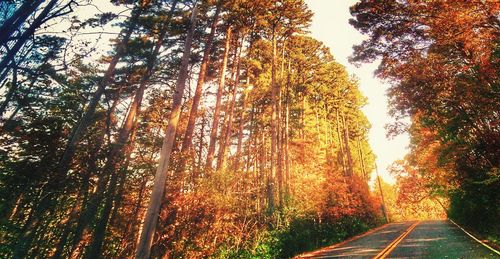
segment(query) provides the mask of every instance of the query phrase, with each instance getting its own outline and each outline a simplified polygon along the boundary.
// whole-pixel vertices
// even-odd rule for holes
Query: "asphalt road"
[[[429,221],[392,223],[368,233],[358,238],[310,253],[302,255],[299,258],[407,258],[500,258],[497,254],[482,245],[468,236],[461,230],[450,222],[445,220],[438,220],[434,221]]]

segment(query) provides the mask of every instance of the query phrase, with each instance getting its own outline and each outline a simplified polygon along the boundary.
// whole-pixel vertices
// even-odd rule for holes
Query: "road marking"
[[[388,223],[383,225],[376,228],[370,230],[364,233],[350,238],[339,243],[328,246],[312,252],[307,252],[296,256],[293,258],[305,258],[314,256],[322,252],[324,252],[338,247],[350,242],[361,238],[371,234],[384,228],[392,224]]]
[[[500,252],[497,250],[488,245],[477,238],[468,232],[452,220],[450,218],[449,221],[450,221],[456,226],[473,239],[489,249],[499,255],[500,255]]]
[[[373,258],[375,259],[382,259],[389,255],[405,237],[410,234],[410,232],[421,222],[417,221],[413,224],[404,232],[398,237],[394,240],[378,254]]]

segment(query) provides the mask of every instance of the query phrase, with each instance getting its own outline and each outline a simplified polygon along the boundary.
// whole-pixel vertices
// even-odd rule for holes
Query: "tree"
[[[161,152],[160,163],[157,169],[153,189],[144,221],[142,230],[136,254],[136,258],[148,258],[150,254],[150,249],[154,233],[165,185],[166,176],[170,162],[170,158],[175,138],[177,128],[177,124],[179,120],[181,104],[187,77],[188,67],[191,50],[191,45],[195,28],[196,28],[197,14],[197,6],[195,5],[192,11],[189,30],[186,37],[179,75],[176,84],[175,94],[173,98],[171,112],[167,129]]]
[[[492,140],[498,136],[498,129],[490,123],[498,120],[498,114],[492,112],[495,108],[494,85],[498,83],[498,69],[492,65],[496,59],[499,24],[493,13],[498,11],[498,5],[491,1],[434,1],[426,3],[392,1],[381,3],[370,1],[363,1],[350,8],[354,18],[350,21],[353,26],[368,36],[367,40],[354,47],[355,52],[352,58],[353,62],[368,62],[378,59],[382,59],[377,74],[382,78],[390,80],[393,84],[389,91],[392,113],[397,119],[410,118],[415,128],[408,128],[413,140],[420,142],[421,135],[428,136],[429,131],[433,133],[431,138],[439,143],[436,170],[427,170],[427,166],[421,163],[415,163],[418,169],[425,171],[428,177],[439,175],[444,169],[454,172],[449,176],[448,183],[459,182],[456,190],[448,193],[448,197],[455,202],[450,202],[449,215],[457,220],[484,232],[497,231],[497,226],[479,222],[489,222],[489,218],[497,217],[499,213],[490,207],[496,197],[490,192],[499,184],[499,179],[495,172],[498,165],[498,156]],[[409,127],[400,121],[391,127],[392,134],[403,131]],[[479,205],[470,203],[459,197],[485,202]],[[443,189],[443,186],[433,186],[437,189]],[[418,147],[412,156],[417,156]]]

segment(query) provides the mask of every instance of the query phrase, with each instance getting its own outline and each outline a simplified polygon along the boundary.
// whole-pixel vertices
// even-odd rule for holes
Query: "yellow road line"
[[[404,232],[398,237],[394,240],[378,254],[373,258],[376,259],[382,259],[384,258],[392,252],[397,246],[406,236],[410,234],[410,233],[419,223],[419,221],[417,221],[413,224]]]
[[[307,252],[296,256],[293,258],[304,258],[311,257],[323,252],[333,249],[337,248],[348,243],[356,240],[369,235],[375,232],[387,227],[392,223],[388,223],[383,225],[356,236],[350,238],[339,243],[328,246],[311,252]]]

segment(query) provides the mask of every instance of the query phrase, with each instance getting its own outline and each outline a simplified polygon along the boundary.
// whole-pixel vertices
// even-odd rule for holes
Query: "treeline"
[[[367,141],[368,122],[360,110],[366,101],[358,89],[358,84],[334,58],[326,46],[305,34],[312,15],[302,0],[259,1],[167,0],[113,1],[117,11],[100,13],[89,19],[78,19],[78,9],[94,5],[100,7],[101,1],[74,0],[40,1],[5,1],[0,4],[1,69],[0,180],[0,256],[5,257],[165,258],[238,257],[287,257],[344,239],[380,222],[380,204],[370,193],[367,183],[374,165],[374,157]],[[82,41],[75,39],[116,28],[120,33],[110,42],[100,41],[98,35]],[[103,57],[94,54],[107,50]],[[62,32],[53,31],[66,25]]]
[[[393,171],[400,177],[403,199],[418,201],[429,197],[446,208],[449,217],[498,242],[500,210],[498,203],[500,199],[499,150],[500,131],[499,126],[499,33],[500,23],[498,19],[500,8],[497,1],[462,0],[452,1],[362,1],[351,8],[354,18],[350,21],[357,29],[368,36],[367,40],[356,47],[352,60],[359,63],[381,59],[378,75],[393,84],[388,93],[390,98],[393,115],[397,118],[411,117],[411,126],[405,125],[400,121],[391,128],[393,134],[406,130],[411,134],[411,152],[406,159],[395,166]]]

